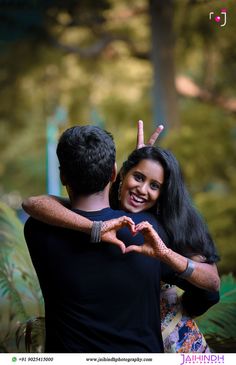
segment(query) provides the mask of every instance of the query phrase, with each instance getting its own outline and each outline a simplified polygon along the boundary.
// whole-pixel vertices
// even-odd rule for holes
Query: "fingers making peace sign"
[[[137,136],[137,140],[136,149],[138,149],[147,146],[153,146],[162,131],[163,131],[164,127],[163,125],[159,125],[154,132],[150,137],[146,144],[144,144],[144,137],[143,122],[144,121],[140,120],[138,122]]]

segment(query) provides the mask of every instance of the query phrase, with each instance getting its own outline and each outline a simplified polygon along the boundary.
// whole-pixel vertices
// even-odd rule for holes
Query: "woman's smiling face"
[[[160,190],[162,185],[164,181],[164,170],[160,163],[156,161],[149,159],[143,159],[124,176],[122,183],[120,192],[121,208],[122,209],[129,212],[136,213],[143,211],[148,210],[154,206],[160,194]]]

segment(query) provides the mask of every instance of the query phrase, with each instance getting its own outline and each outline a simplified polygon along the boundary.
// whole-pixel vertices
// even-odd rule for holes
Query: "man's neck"
[[[71,197],[71,204],[72,208],[79,209],[85,211],[98,211],[108,207],[110,207],[109,198],[109,187],[106,187],[103,191],[87,196],[81,196],[77,198],[75,198]]]

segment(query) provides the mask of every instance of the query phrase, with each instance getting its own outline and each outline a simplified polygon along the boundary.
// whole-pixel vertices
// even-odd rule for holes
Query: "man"
[[[133,253],[125,253],[118,246],[103,242],[92,243],[87,234],[51,226],[30,218],[25,225],[25,236],[32,260],[39,279],[45,303],[46,337],[45,352],[62,352],[98,352],[128,352],[132,353],[163,352],[160,321],[160,281],[162,277],[181,286],[181,281],[176,276],[175,272],[156,259]],[[125,214],[121,211],[113,211],[109,206],[109,194],[110,184],[116,178],[115,147],[111,135],[97,127],[91,126],[77,126],[67,130],[62,134],[57,147],[62,183],[66,186],[73,210],[93,221],[102,221],[120,217]],[[210,293],[186,283],[182,285],[186,290],[183,299],[183,306],[192,314],[199,315],[219,300],[218,293]],[[145,221],[150,222],[163,240],[167,241],[165,233],[150,213],[128,214],[136,224]],[[133,237],[127,227],[119,231],[118,237],[127,246],[143,243],[141,234]],[[177,273],[186,269],[186,258],[180,259],[178,254],[173,254],[168,262]],[[129,226],[133,223],[128,217],[124,222]],[[195,304],[201,300],[201,308]]]

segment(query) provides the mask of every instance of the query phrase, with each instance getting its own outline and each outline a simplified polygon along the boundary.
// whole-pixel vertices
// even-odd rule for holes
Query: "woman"
[[[172,153],[157,147],[143,147],[131,153],[121,170],[116,181],[111,190],[111,204],[114,209],[118,208],[135,213],[148,209],[157,215],[169,237],[171,248],[181,254],[198,262],[199,277],[195,277],[195,283],[209,290],[218,290],[219,280],[215,263],[218,259],[213,242],[203,221],[192,205],[191,201],[183,181],[179,165]],[[165,352],[205,352],[209,351],[204,339],[193,320],[182,313],[180,300],[175,287],[163,285],[162,296],[162,329]],[[22,204],[27,212],[37,218],[49,223],[83,231],[89,233],[93,223],[61,206],[54,198],[44,197],[38,198],[30,198]],[[116,219],[102,223],[102,240],[114,242],[117,225]],[[129,246],[125,252],[134,251],[148,255],[153,255],[143,246]],[[138,227],[136,231],[146,231],[150,234],[154,234],[151,226],[146,223]]]

